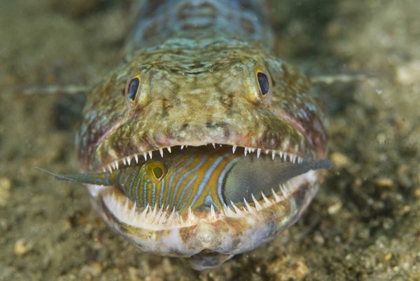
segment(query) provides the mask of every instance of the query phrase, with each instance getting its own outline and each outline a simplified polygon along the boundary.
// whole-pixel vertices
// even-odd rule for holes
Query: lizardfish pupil
[[[266,75],[263,73],[260,72],[256,75],[258,76],[258,80],[262,94],[267,94],[269,91],[269,83],[267,75]]]
[[[139,85],[140,83],[139,78],[135,77],[137,78],[133,78],[129,83],[127,92],[129,99],[133,101],[135,98],[138,91]]]

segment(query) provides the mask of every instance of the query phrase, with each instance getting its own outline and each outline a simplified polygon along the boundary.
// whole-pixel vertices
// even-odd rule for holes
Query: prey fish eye
[[[108,225],[142,251],[186,259],[194,269],[200,270],[217,267],[234,256],[248,252],[274,239],[300,219],[319,188],[326,170],[332,166],[327,157],[328,139],[322,112],[313,96],[310,80],[274,54],[275,34],[269,25],[265,1],[193,0],[151,1],[144,0],[132,5],[132,26],[124,47],[124,60],[88,94],[82,123],[77,138],[81,173],[54,177],[85,184],[95,208]],[[124,99],[120,94],[124,84]]]
[[[164,165],[160,162],[151,161],[150,163],[148,162],[144,164],[147,171],[147,176],[152,179],[153,179],[154,182],[159,182],[162,180],[166,173],[165,174],[165,169]]]

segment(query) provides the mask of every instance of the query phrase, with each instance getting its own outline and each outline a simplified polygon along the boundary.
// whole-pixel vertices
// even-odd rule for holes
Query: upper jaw
[[[316,155],[315,150],[303,135],[285,122],[277,120],[274,126],[259,126],[255,127],[249,126],[240,126],[236,124],[226,124],[222,126],[209,126],[205,124],[189,127],[182,129],[182,124],[173,124],[156,128],[151,127],[147,130],[145,125],[138,123],[124,124],[104,139],[97,147],[91,158],[91,171],[100,171],[104,169],[114,169],[125,162],[130,163],[143,161],[159,155],[169,153],[178,147],[192,146],[196,147],[209,145],[220,146],[231,146],[233,152],[237,149],[244,153],[255,153],[259,155],[267,154],[294,159],[308,160],[325,157],[322,155]]]
[[[215,148],[229,146],[233,153],[243,154],[245,156],[252,154],[256,155],[258,159],[261,156],[266,156],[270,157],[274,160],[279,159],[285,162],[289,162],[294,164],[298,164],[307,161],[311,161],[313,158],[310,153],[305,153],[301,152],[293,153],[286,151],[281,151],[270,149],[259,148],[225,144],[217,143],[207,143],[196,147],[205,146],[209,146]],[[169,153],[182,153],[183,149],[188,147],[191,145],[181,145],[177,146],[173,146],[161,147],[155,150],[146,151],[132,154],[116,159],[99,167],[97,171],[110,172],[124,166],[129,166],[133,164],[141,164],[148,160],[155,159],[160,159]]]

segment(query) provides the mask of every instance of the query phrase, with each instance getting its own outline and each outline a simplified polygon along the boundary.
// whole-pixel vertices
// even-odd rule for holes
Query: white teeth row
[[[274,150],[270,150],[266,149],[268,150],[264,150],[265,154],[267,155],[271,153],[272,159],[274,160],[277,154],[279,157],[285,161],[288,161],[294,164],[303,162],[302,158],[296,155],[289,153],[282,152],[278,152]],[[259,158],[262,152],[262,149],[258,148],[256,148],[244,147],[244,153],[245,157],[247,154],[254,153],[256,150],[257,157]],[[234,154],[238,146],[232,146],[232,151]]]
[[[176,211],[174,207],[171,212],[168,207],[165,208],[156,206],[152,207],[148,206],[142,210],[141,210],[133,203],[127,198],[125,198],[125,204],[113,194],[112,195],[107,205],[114,210],[114,214],[121,220],[140,227],[149,227],[150,225],[183,226],[190,226],[196,223],[198,219],[192,212],[191,208],[189,208],[187,217],[186,218],[180,215],[178,211]]]
[[[273,161],[277,155],[285,161],[288,161],[294,164],[303,162],[302,158],[293,154],[266,149],[264,152],[267,155],[271,153]],[[121,161],[124,166],[130,165],[132,161],[135,161],[138,165],[139,161],[139,155],[135,154],[124,158]],[[256,152],[258,158],[259,158],[263,150],[259,148],[244,147],[244,155],[250,154]],[[104,172],[116,170],[119,168],[119,160],[112,163],[105,168],[102,168]],[[147,152],[143,152],[142,156],[146,162],[148,158],[152,159],[153,155],[152,151]],[[164,148],[160,148],[159,151],[161,157],[163,158],[164,154]],[[232,153],[235,153],[237,146],[233,145],[232,148]],[[166,147],[169,153],[171,153],[171,147]],[[179,147],[182,149],[189,146],[183,145]],[[216,148],[215,142],[210,144],[215,148]],[[219,144],[220,148],[223,145]]]
[[[128,156],[120,160],[115,161],[107,166],[108,167],[103,168],[103,172],[111,172],[114,170],[118,170],[119,168],[119,162],[121,161],[124,166],[128,166],[130,165],[132,161],[138,164],[140,155],[136,154],[134,155]],[[152,151],[148,151],[150,152],[146,152],[141,155],[144,159],[146,162],[148,158],[152,159],[153,155]],[[164,154],[164,149],[160,147],[159,152],[162,158]],[[171,153],[171,148],[167,147],[168,152]]]
[[[120,219],[138,226],[162,225],[171,226],[187,226],[194,225],[199,219],[193,212],[190,206],[186,217],[180,215],[175,209],[169,210],[169,206],[165,207],[152,207],[148,206],[142,210],[137,207],[135,203],[131,202],[128,198],[125,198],[125,203],[121,202],[121,197],[117,198],[114,192],[112,193],[110,204]],[[283,200],[289,196],[298,186],[293,181],[279,186],[280,195],[272,189],[272,195],[269,199],[263,192],[261,194],[263,199],[259,202],[252,194],[252,199],[253,207],[245,198],[243,201],[245,206],[239,207],[232,202],[231,201],[229,206],[225,205],[223,207],[219,212],[216,212],[215,207],[211,205],[209,216],[209,219],[214,221],[224,217],[243,217],[250,213],[255,214],[259,211]]]
[[[270,206],[283,200],[289,196],[295,189],[291,185],[287,183],[279,186],[281,196],[272,189],[272,197],[270,200],[262,191],[261,194],[264,202],[259,202],[252,194],[252,200],[255,206],[251,206],[248,201],[244,197],[244,205],[242,209],[238,207],[231,201],[229,206],[223,205],[223,212],[225,216],[233,217],[245,215],[243,214],[248,213],[254,213]],[[212,217],[217,218],[217,215],[214,210],[213,205],[210,213]]]

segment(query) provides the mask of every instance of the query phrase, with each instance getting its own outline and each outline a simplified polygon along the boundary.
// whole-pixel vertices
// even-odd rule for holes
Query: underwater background
[[[193,270],[181,260],[141,253],[121,237],[110,230],[90,206],[88,193],[83,186],[55,180],[34,167],[40,167],[62,174],[79,172],[74,143],[84,97],[83,93],[68,95],[59,90],[70,85],[74,89],[94,84],[120,62],[126,27],[129,1],[105,0],[60,0],[14,1],[0,0],[0,280],[296,280],[420,280],[420,16],[420,6],[417,0],[377,0],[357,1],[335,0],[268,1],[271,21],[277,33],[277,51],[284,59],[312,77],[343,75],[354,77],[351,81],[315,85],[328,117],[330,140],[329,157],[334,163],[312,204],[299,222],[270,243],[252,252],[237,256],[216,269],[199,272]],[[49,85],[60,86],[51,95],[42,90]]]

